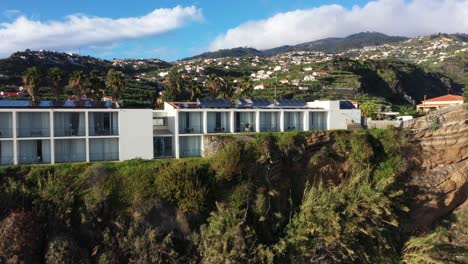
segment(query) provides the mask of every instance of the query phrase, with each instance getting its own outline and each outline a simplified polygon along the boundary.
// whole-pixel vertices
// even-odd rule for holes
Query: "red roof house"
[[[463,96],[456,95],[452,94],[448,94],[443,96],[427,99],[428,100],[423,100],[420,105],[419,103],[417,106],[417,110],[427,111],[436,110],[441,108],[455,105],[459,105],[463,104],[464,99]]]

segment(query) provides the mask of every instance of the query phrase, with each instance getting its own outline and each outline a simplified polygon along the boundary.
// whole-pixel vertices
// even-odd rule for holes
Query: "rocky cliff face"
[[[410,150],[406,157],[413,164],[409,171],[408,186],[412,188],[415,192],[414,200],[411,206],[410,215],[411,229],[423,229],[427,228],[446,215],[467,202],[468,194],[468,110],[461,107],[455,109],[439,111],[427,116],[406,122],[404,127],[411,131],[410,142]]]

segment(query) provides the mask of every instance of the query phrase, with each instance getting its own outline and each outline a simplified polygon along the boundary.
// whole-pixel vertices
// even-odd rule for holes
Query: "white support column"
[[[280,121],[279,119],[280,123],[280,132],[284,132],[285,131],[284,126],[284,112],[286,111],[282,110],[280,112],[280,119],[279,117]]]
[[[230,125],[230,131],[231,133],[235,133],[236,130],[235,125],[235,113],[234,111],[230,111],[229,115],[230,117],[230,121],[229,119]]]
[[[207,112],[205,109],[202,113],[202,121],[203,131],[202,129],[203,134],[207,134],[208,132],[208,124],[207,120],[208,122]]]
[[[174,150],[175,158],[179,159],[180,157],[179,137],[179,120],[180,116],[179,115],[179,111],[175,111],[175,115],[174,134]]]
[[[50,140],[51,160],[51,164],[55,164],[55,140],[54,121],[54,114],[53,110],[51,110],[49,111],[50,125]]]
[[[85,142],[86,152],[86,162],[90,162],[90,150],[89,143],[90,145],[89,136],[89,111],[85,111],[85,138],[86,144]]]
[[[12,113],[12,124],[13,142],[13,163],[16,165],[18,165],[18,150],[17,131],[18,126],[17,119],[17,113],[18,112],[14,111]]]
[[[260,111],[256,110],[258,111],[255,111],[255,124],[256,132],[260,132]]]
[[[309,131],[309,111],[304,111],[303,114],[303,130],[305,131]]]

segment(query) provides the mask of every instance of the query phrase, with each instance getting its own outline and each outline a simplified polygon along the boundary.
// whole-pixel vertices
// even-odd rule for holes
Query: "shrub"
[[[48,264],[65,264],[69,263],[84,264],[89,263],[89,261],[84,250],[80,248],[74,240],[70,237],[66,235],[58,235],[51,239],[48,245],[47,250],[45,257],[45,262]]]
[[[244,144],[241,142],[231,142],[226,144],[223,149],[218,152],[216,156],[212,160],[211,165],[216,174],[218,180],[225,180],[229,181],[233,179],[237,175],[242,173],[243,152]]]
[[[194,238],[198,246],[203,263],[254,263],[256,258],[255,234],[253,229],[246,224],[246,211],[228,207],[222,204],[217,204],[217,210],[211,214],[208,220],[208,224],[204,225],[200,228],[200,234]]]
[[[35,215],[31,212],[18,210],[12,212],[4,219],[0,223],[0,257],[3,257],[9,263],[38,263],[41,256],[39,255],[41,246],[41,236],[42,230],[35,218]]]
[[[188,211],[199,212],[204,208],[209,190],[208,184],[212,175],[207,164],[199,164],[192,160],[186,161],[180,160],[169,164],[167,167],[160,169],[156,176],[157,180],[157,192],[166,200],[172,202],[177,205],[180,210],[184,212]]]

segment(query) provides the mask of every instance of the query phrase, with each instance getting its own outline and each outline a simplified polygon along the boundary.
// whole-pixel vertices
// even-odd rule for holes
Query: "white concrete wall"
[[[327,129],[329,130],[340,129],[347,129],[347,124],[355,123],[360,124],[361,122],[361,110],[357,109],[344,109],[342,110],[333,110],[327,111],[327,115],[328,125]]]
[[[119,114],[119,130],[120,138],[119,142],[120,160],[122,161],[136,158],[149,159],[153,159],[153,122],[152,116],[153,110],[149,109],[120,109]]]

